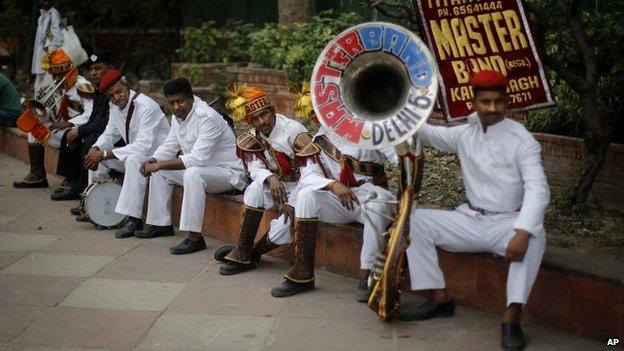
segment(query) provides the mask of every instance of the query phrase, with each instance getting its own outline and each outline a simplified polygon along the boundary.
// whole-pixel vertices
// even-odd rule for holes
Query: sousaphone
[[[409,244],[409,220],[414,200],[419,190],[422,177],[423,157],[416,133],[429,117],[434,107],[438,91],[438,71],[433,57],[424,43],[412,32],[395,24],[380,22],[368,22],[345,30],[327,45],[317,60],[311,79],[311,96],[316,114],[333,142],[363,149],[378,149],[394,147],[399,157],[400,177],[396,216],[393,224],[388,231],[377,230],[381,251],[377,254],[375,267],[371,271],[369,282],[372,291],[368,304],[384,321],[392,318],[399,305],[400,291],[406,264],[405,251]],[[373,193],[366,202],[380,202]],[[366,218],[366,204],[362,204]]]

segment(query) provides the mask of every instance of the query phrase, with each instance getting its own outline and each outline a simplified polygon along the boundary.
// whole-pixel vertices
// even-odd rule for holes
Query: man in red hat
[[[124,238],[133,236],[136,230],[142,229],[143,225],[142,217],[144,196],[147,185],[147,178],[143,177],[139,171],[141,166],[166,139],[169,129],[169,124],[159,105],[152,99],[129,88],[128,84],[119,70],[110,70],[102,76],[99,85],[99,90],[106,95],[110,102],[109,107],[109,119],[106,128],[85,157],[85,168],[89,169],[89,183],[98,178],[107,177],[110,171],[126,172],[123,183],[121,192],[116,205],[115,211],[128,217],[115,234],[115,238]],[[121,147],[114,147],[119,140],[123,140],[126,145]]]
[[[438,265],[436,246],[446,250],[458,252],[491,252],[503,256],[510,263],[507,282],[507,307],[503,316],[501,346],[506,350],[517,350],[524,347],[525,339],[519,323],[522,307],[527,301],[538,272],[545,247],[544,213],[549,201],[549,190],[541,163],[540,145],[523,125],[505,117],[508,98],[506,93],[507,79],[501,73],[493,71],[481,71],[471,79],[474,113],[469,116],[467,124],[449,128],[426,125],[418,132],[421,142],[445,152],[453,152],[459,155],[466,193],[469,203],[461,205],[453,211],[426,209],[416,209],[411,216],[411,243],[407,251],[412,290],[432,290],[431,298],[420,307],[401,306],[397,317],[404,320],[421,320],[454,314],[455,305],[445,288],[444,277]]]

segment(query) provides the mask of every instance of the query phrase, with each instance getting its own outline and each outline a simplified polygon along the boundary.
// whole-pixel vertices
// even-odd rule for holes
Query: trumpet
[[[384,228],[375,228],[381,249],[376,255],[376,263],[369,276],[369,286],[373,289],[367,304],[384,321],[392,318],[400,304],[400,293],[406,265],[405,252],[409,244],[409,217],[421,184],[424,161],[417,133],[432,113],[438,93],[438,70],[433,57],[424,43],[412,32],[397,25],[381,22],[369,22],[349,28],[332,40],[325,48],[317,60],[311,79],[311,96],[316,115],[327,131],[328,137],[337,144],[346,144],[356,148],[375,149],[394,147],[399,158],[400,176],[398,201],[393,202],[377,200],[375,194],[370,194],[362,207],[364,217],[368,220],[366,203],[379,202],[397,205],[397,213],[389,230],[381,232]]]
[[[66,92],[66,82],[74,72],[71,70],[64,76],[58,79],[51,85],[39,89],[34,99],[29,100],[26,104],[26,109],[17,120],[16,123],[19,129],[27,133],[31,133],[39,143],[43,144],[48,140],[51,135],[49,128],[44,124],[48,119],[53,122],[57,122],[59,119],[55,112],[59,107],[62,100]]]

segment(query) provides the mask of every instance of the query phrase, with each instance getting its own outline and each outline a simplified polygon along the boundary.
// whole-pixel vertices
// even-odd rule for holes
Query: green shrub
[[[249,55],[252,61],[263,67],[277,69],[284,69],[290,82],[298,82],[309,80],[315,63],[323,48],[343,30],[362,22],[362,18],[354,13],[345,13],[338,15],[332,11],[324,11],[315,16],[308,22],[294,24],[289,34],[287,26],[269,23],[262,30],[250,35],[251,42],[249,48]]]
[[[209,62],[244,62],[249,61],[247,49],[249,42],[249,36],[254,29],[253,25],[239,21],[228,19],[224,28],[214,28],[215,22],[209,21],[202,23],[200,27],[188,27],[185,32],[184,37],[184,44],[177,52],[183,60],[194,63]]]

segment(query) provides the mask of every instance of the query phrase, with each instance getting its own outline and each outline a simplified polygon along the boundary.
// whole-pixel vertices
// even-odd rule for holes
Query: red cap
[[[473,76],[470,81],[470,85],[474,88],[506,88],[508,83],[508,79],[501,73],[497,71],[487,70],[482,70]]]
[[[106,89],[110,88],[113,85],[121,79],[122,75],[120,71],[118,70],[108,70],[101,78],[99,84],[99,89],[100,93],[104,93]]]

